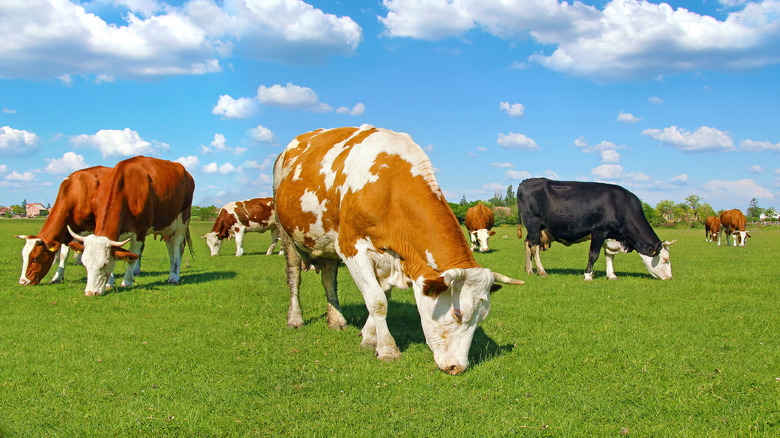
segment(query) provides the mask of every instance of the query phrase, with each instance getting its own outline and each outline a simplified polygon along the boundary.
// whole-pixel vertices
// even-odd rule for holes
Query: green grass
[[[588,244],[566,247],[557,244],[542,255],[548,279],[524,274],[522,246],[513,227],[498,228],[490,253],[474,255],[483,266],[526,281],[524,286],[506,286],[491,297],[492,313],[477,331],[471,350],[471,367],[459,377],[439,372],[426,345],[411,291],[393,291],[388,322],[404,358],[385,364],[359,346],[359,333],[367,313],[361,297],[345,268],[339,274],[340,300],[350,327],[344,332],[330,332],[324,318],[326,300],[317,275],[304,272],[301,298],[306,326],[298,330],[285,328],[288,297],[282,256],[264,256],[271,235],[247,234],[244,257],[235,259],[233,242],[225,244],[220,257],[209,257],[204,240],[195,238],[196,258],[183,268],[179,286],[167,285],[168,261],[164,243],[148,240],[137,286],[101,297],[84,297],[85,271],[70,262],[63,285],[19,286],[21,242],[12,235],[38,232],[42,222],[33,220],[1,220],[0,235],[0,436],[409,436],[621,436],[621,430],[632,436],[777,436],[780,432],[780,261],[780,229],[751,229],[752,237],[745,248],[719,247],[705,241],[701,230],[658,230],[663,239],[680,239],[672,248],[673,280],[664,282],[649,278],[636,253],[615,256],[617,282],[605,279],[603,254],[597,263],[594,282],[582,281]],[[211,224],[200,222],[191,226],[194,237],[207,232]],[[117,263],[117,273],[124,273],[124,263]]]

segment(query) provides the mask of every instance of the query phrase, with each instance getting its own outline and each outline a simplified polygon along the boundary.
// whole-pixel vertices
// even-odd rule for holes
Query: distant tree
[[[212,221],[216,219],[218,212],[217,206],[210,206],[204,207],[196,206],[192,206],[192,210],[191,215],[194,219],[204,221]]]
[[[18,205],[14,205],[10,207],[13,214],[18,215],[22,215],[26,214],[26,208],[22,206]]]
[[[759,207],[757,199],[754,196],[749,203],[746,213],[747,219],[750,221],[755,222],[759,220],[761,214],[764,210],[760,207]]]
[[[672,222],[675,220],[674,207],[675,205],[673,201],[667,200],[662,200],[657,204],[655,208],[658,214],[667,222]]]
[[[497,192],[495,192],[493,198],[489,199],[488,201],[489,203],[494,205],[495,206],[506,206],[506,200],[503,195]]]
[[[642,206],[644,214],[649,223],[654,227],[663,224],[663,217],[658,213],[656,209],[649,204],[642,201]]]
[[[691,217],[690,220],[698,222],[702,222],[701,214],[700,210],[702,203],[700,202],[704,199],[701,196],[693,194],[685,198],[685,202],[690,208]]]
[[[27,202],[25,198],[20,206],[25,209],[26,212],[26,210]]]
[[[702,224],[706,223],[706,218],[712,216],[716,216],[718,215],[711,206],[707,203],[702,203],[698,209],[698,222]]]
[[[463,195],[460,202],[460,205],[464,205],[468,202],[465,196],[466,195]]]
[[[506,198],[506,204],[507,206],[511,206],[515,205],[517,200],[512,185],[509,185],[507,189]]]

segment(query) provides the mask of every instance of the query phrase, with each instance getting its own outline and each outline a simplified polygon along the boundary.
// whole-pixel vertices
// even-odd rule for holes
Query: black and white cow
[[[617,185],[589,182],[556,181],[543,178],[532,178],[524,181],[519,185],[517,194],[519,218],[518,237],[522,238],[522,223],[526,226],[528,233],[525,240],[526,252],[526,272],[533,275],[532,253],[540,276],[546,276],[539,254],[540,246],[545,249],[554,241],[568,245],[591,240],[587,267],[584,276],[586,281],[592,280],[593,266],[599,255],[600,247],[604,246],[607,259],[607,278],[616,279],[611,259],[619,252],[630,252],[636,250],[649,273],[654,277],[664,280],[672,278],[669,250],[669,246],[675,242],[661,241],[645,218],[641,202],[633,193]]]

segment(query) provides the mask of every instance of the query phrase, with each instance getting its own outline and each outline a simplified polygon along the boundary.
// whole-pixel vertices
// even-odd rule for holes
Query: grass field
[[[37,233],[43,221],[0,219],[0,436],[280,436],[323,437],[346,436],[470,437],[475,436],[780,436],[780,228],[751,228],[752,237],[743,249],[705,243],[703,230],[658,230],[662,240],[679,239],[671,249],[674,279],[664,282],[650,278],[635,253],[615,256],[617,282],[605,279],[603,254],[597,263],[594,282],[582,281],[588,245],[554,246],[542,255],[549,278],[530,277],[523,272],[523,250],[513,227],[500,227],[491,241],[491,253],[474,255],[481,265],[526,281],[524,286],[506,286],[491,297],[492,312],[478,330],[471,348],[471,367],[459,377],[439,372],[424,339],[411,291],[394,291],[387,321],[404,358],[385,364],[360,347],[359,333],[368,312],[345,267],[339,273],[340,300],[350,327],[344,332],[330,332],[324,319],[326,300],[317,275],[304,273],[301,299],[306,327],[296,330],[286,328],[288,296],[282,255],[264,256],[271,234],[247,234],[244,257],[236,258],[232,241],[223,245],[221,256],[212,258],[199,235],[209,230],[210,223],[193,223],[196,257],[183,267],[181,284],[166,285],[168,264],[164,243],[148,240],[136,286],[100,297],[84,297],[85,269],[70,262],[63,285],[18,286],[22,242],[12,235]],[[117,273],[124,273],[124,263],[117,263]]]

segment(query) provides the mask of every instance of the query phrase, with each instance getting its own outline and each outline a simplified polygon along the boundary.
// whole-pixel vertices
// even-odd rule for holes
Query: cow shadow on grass
[[[388,307],[387,322],[389,331],[394,338],[401,353],[405,352],[411,345],[420,344],[426,345],[426,341],[421,324],[419,313],[415,304],[394,302],[391,298]],[[477,327],[472,342],[469,355],[469,362],[473,365],[477,364],[512,351],[513,344],[500,345],[487,335],[481,327]],[[342,305],[342,313],[348,325],[355,327],[359,330],[363,328],[368,316],[368,311],[364,304]],[[317,319],[326,319],[325,313],[319,316],[306,321],[306,325]]]
[[[184,286],[226,280],[231,280],[238,275],[235,271],[214,271],[190,272],[181,274],[179,281],[176,285],[172,285],[167,282],[167,276],[170,271],[162,271],[158,272],[150,272],[146,275],[162,275],[164,278],[160,280],[149,282],[142,282],[140,285],[137,280],[133,288],[148,289],[155,289],[162,286],[168,287],[173,286]],[[143,271],[140,276],[136,276],[136,279],[143,279],[144,273]],[[116,281],[121,282],[121,277]]]
[[[564,276],[575,276],[584,277],[585,269],[559,268],[552,268],[544,270],[549,274],[547,275]],[[619,281],[620,277],[625,277],[644,278],[642,277],[651,278],[648,273],[625,272],[615,271]],[[593,276],[593,280],[606,279],[606,272],[597,270],[594,269]],[[538,276],[535,272],[533,275]]]

